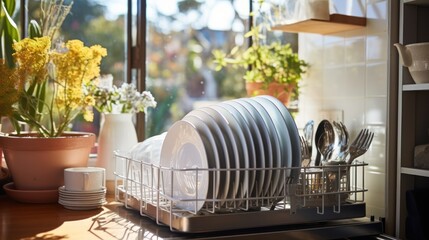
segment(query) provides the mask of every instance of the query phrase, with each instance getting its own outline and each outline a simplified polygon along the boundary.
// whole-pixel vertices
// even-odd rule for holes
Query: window
[[[212,50],[221,48],[229,51],[236,44],[245,45],[244,33],[248,31],[248,21],[250,9],[249,0],[206,0],[202,1],[190,0],[179,1],[175,0],[164,1],[146,0],[146,67],[146,86],[156,97],[158,104],[157,109],[149,112],[146,124],[146,135],[151,136],[166,131],[173,122],[178,120],[194,108],[208,103],[224,99],[241,97],[244,93],[244,83],[240,73],[226,75],[222,72],[213,71],[211,67]]]
[[[140,90],[146,89],[151,91],[158,103],[157,109],[149,109],[148,115],[137,114],[136,122],[139,141],[167,130],[172,123],[180,119],[193,109],[208,103],[233,98],[243,97],[245,93],[245,85],[242,77],[244,72],[234,69],[217,72],[212,69],[212,49],[223,49],[227,52],[236,45],[248,46],[244,35],[249,29],[249,15],[253,0],[129,0],[125,1],[107,0],[74,1],[71,14],[66,18],[61,30],[65,40],[76,38],[81,40],[87,45],[100,44],[108,50],[108,56],[104,58],[101,68],[102,74],[113,74],[114,84],[119,85],[123,82],[134,82]],[[96,112],[93,124],[78,119],[73,124],[74,129],[98,133],[100,117]],[[40,1],[21,0],[28,3],[28,19],[40,19]],[[271,33],[269,38],[284,40],[283,34]]]

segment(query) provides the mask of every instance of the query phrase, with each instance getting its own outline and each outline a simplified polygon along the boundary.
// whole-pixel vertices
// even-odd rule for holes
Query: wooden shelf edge
[[[421,83],[419,84],[407,84],[403,85],[403,91],[420,91],[429,90],[429,83]]]
[[[427,0],[404,0],[405,5],[406,4],[419,5],[429,5],[429,1]]]
[[[277,25],[272,27],[273,30],[280,30],[286,32],[298,33],[302,32],[309,33],[317,33],[323,35],[352,30],[364,28],[366,25],[366,18],[339,14],[331,14],[329,21],[325,20],[315,19],[306,20],[301,22],[293,23],[294,24]]]
[[[406,167],[402,167],[401,169],[401,173],[404,174],[406,174],[416,176],[429,177],[429,170],[424,169],[410,168]]]

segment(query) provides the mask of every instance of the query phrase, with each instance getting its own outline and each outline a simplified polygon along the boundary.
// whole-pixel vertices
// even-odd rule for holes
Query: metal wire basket
[[[256,227],[303,223],[361,217],[365,217],[364,193],[368,190],[364,188],[364,169],[367,164],[358,162],[350,165],[311,167],[302,167],[298,180],[287,177],[292,168],[258,168],[236,169],[168,169],[128,158],[116,152],[116,162],[125,166],[125,173],[115,173],[116,179],[115,195],[117,200],[124,203],[126,207],[140,211],[140,215],[152,218],[159,224],[168,225],[172,231],[191,232],[205,232]],[[284,178],[279,180],[280,187],[273,189],[268,189],[266,195],[256,191],[249,191],[219,199],[215,189],[221,188],[222,181],[217,181],[217,177],[226,172],[235,173],[251,172],[257,176],[276,173]],[[167,184],[175,185],[173,175],[178,174],[192,176],[199,176],[204,172],[211,178],[211,186],[207,194],[196,194],[191,197],[177,195],[170,189],[166,188]],[[260,183],[256,177],[253,181],[242,181],[249,185],[240,187],[249,189],[252,184],[254,189],[260,189]],[[198,177],[185,180],[198,187]]]

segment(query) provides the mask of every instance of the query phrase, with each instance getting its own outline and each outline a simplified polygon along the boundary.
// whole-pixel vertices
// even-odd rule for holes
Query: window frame
[[[132,74],[133,68],[136,72],[136,85],[137,89],[141,92],[145,90],[146,86],[145,82],[146,70],[146,66],[145,62],[146,56],[146,42],[145,44],[146,36],[146,0],[136,0],[136,11],[136,44],[134,47],[132,41],[133,39],[132,32],[133,14],[132,16],[133,8],[133,0],[127,0],[128,7],[127,18],[127,50],[129,54],[127,56],[127,69],[126,67],[127,82],[131,84],[132,78]],[[136,126],[137,136],[139,141],[143,141],[145,138],[145,116],[144,112],[136,113]]]

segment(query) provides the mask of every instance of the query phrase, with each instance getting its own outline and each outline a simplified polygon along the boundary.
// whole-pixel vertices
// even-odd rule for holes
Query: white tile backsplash
[[[350,31],[354,34],[347,35],[345,39],[345,64],[349,64],[353,65],[358,64],[365,64],[366,56],[366,38],[364,34],[365,33],[362,29],[357,31]]]
[[[386,97],[387,95],[388,87],[386,83],[388,67],[387,63],[385,60],[384,62],[372,63],[368,64],[366,68],[366,78],[365,76],[366,84],[366,93],[368,97]]]
[[[387,53],[389,49],[388,44],[388,38],[387,33],[383,32],[380,32],[376,33],[368,34],[366,38],[367,40],[366,46],[367,60],[370,61],[379,61],[386,62],[387,60],[388,55]]]
[[[366,98],[365,101],[366,106],[365,113],[365,121],[366,125],[374,125],[381,126],[379,125],[385,126],[387,122],[386,118],[387,114],[387,99],[385,98],[379,97],[381,98]]]
[[[319,111],[324,110],[342,110],[344,114],[344,123],[349,128],[352,137],[356,136],[360,129],[368,127],[376,133],[372,146],[362,159],[370,165],[366,170],[366,186],[369,190],[366,194],[367,214],[379,217],[384,217],[384,195],[379,193],[384,192],[385,184],[386,120],[387,116],[388,58],[388,10],[389,0],[330,0],[337,12],[342,14],[351,13],[356,16],[361,16],[357,13],[363,10],[362,15],[367,17],[367,26],[363,29],[329,35],[299,33],[299,56],[309,62],[311,66],[304,80],[305,84],[301,91],[299,106],[299,112],[296,119],[298,126],[302,126],[310,119],[315,120],[316,128],[320,117]]]

